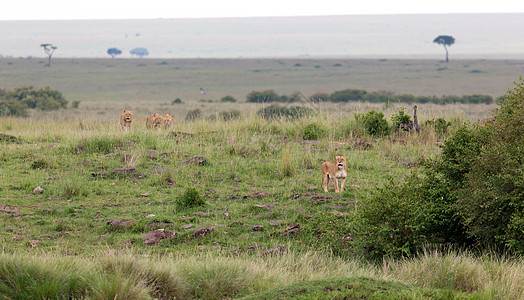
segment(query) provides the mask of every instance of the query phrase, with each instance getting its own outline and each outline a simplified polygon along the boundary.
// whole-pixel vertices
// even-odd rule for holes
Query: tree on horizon
[[[130,51],[131,56],[132,55],[135,55],[139,57],[140,58],[144,57],[142,56],[147,56],[149,54],[147,49],[145,48],[135,48]]]
[[[113,60],[115,57],[115,56],[119,55],[123,52],[122,51],[116,48],[109,48],[107,51],[107,52],[111,57]]]
[[[39,46],[43,47],[43,48],[45,52],[48,56],[48,63],[46,66],[50,67],[51,65],[51,58],[54,52],[57,48],[57,47],[51,44],[42,44]]]
[[[453,43],[454,45],[455,40],[452,36],[444,35],[439,35],[438,37],[433,40],[433,42],[443,46],[446,52],[446,63],[450,62],[449,61],[448,53],[448,49],[447,47],[452,45]]]

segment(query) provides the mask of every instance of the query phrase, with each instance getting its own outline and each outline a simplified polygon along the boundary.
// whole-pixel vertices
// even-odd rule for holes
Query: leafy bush
[[[266,90],[261,92],[257,91],[253,91],[246,96],[246,102],[251,103],[257,103],[278,102],[282,102],[281,97],[277,93],[272,90]]]
[[[318,140],[320,136],[322,136],[324,130],[323,129],[321,125],[317,123],[311,123],[307,125],[304,127],[302,137],[305,140]]]
[[[387,134],[389,130],[389,126],[385,118],[383,113],[373,110],[363,114],[355,114],[355,118],[358,122],[362,124],[368,133],[373,136],[382,136]]]
[[[177,199],[176,203],[178,207],[183,209],[197,207],[205,205],[205,201],[204,200],[199,193],[197,189],[190,187],[184,192],[184,194],[177,198]]]
[[[199,108],[192,110],[188,111],[187,116],[186,114],[186,119],[187,121],[191,121],[196,120],[201,118],[201,110]]]
[[[234,103],[238,101],[232,96],[228,95],[223,97],[220,100],[220,102],[230,102]]]
[[[369,198],[362,200],[355,221],[355,248],[363,249],[367,256],[374,258],[380,258],[384,255],[393,256],[411,255],[422,249],[427,244],[445,245],[447,243],[462,243],[463,231],[458,218],[454,214],[451,205],[455,199],[449,188],[438,175],[433,174],[426,177],[418,177],[415,173],[403,184],[398,184],[391,179],[390,183],[380,188]]]
[[[174,99],[171,103],[172,105],[177,104],[181,104],[184,102],[179,98]]]
[[[400,128],[401,124],[407,124],[412,123],[411,116],[406,114],[405,113],[405,109],[403,106],[398,112],[398,113],[392,115],[391,118],[391,119],[393,123],[392,129],[393,127],[395,131],[396,130]],[[404,129],[407,130],[407,129],[408,128]]]
[[[328,102],[331,101],[330,95],[326,93],[316,92],[318,93],[315,93],[309,97],[309,100],[314,103]]]
[[[330,97],[331,101],[336,102],[343,102],[358,101],[362,101],[364,100],[367,93],[367,91],[358,89],[345,89],[347,90],[336,91],[332,93]]]
[[[226,121],[238,119],[242,118],[242,114],[241,111],[237,110],[231,110],[227,111],[223,111],[218,114],[219,119]]]
[[[433,127],[435,131],[439,137],[443,137],[447,132],[448,128],[451,126],[451,122],[446,121],[444,118],[440,117],[435,119],[425,121],[424,124],[425,127]]]
[[[495,121],[472,132],[478,143],[476,150],[477,156],[469,159],[470,163],[468,171],[464,173],[464,187],[458,191],[459,197],[455,206],[463,220],[469,234],[478,241],[491,245],[504,246],[517,253],[524,254],[524,147],[524,79],[522,75],[514,90],[509,92],[506,99],[496,113]]]
[[[57,110],[61,108],[66,108],[68,101],[63,97],[61,91],[53,90],[48,87],[40,89],[36,89],[32,86],[26,87],[16,88],[12,90],[2,91],[0,98],[0,116],[26,116],[27,114],[26,109],[36,109],[44,111]]]

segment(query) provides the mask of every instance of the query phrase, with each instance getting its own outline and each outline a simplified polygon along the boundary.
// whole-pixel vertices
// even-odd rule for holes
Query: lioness
[[[335,192],[343,192],[347,174],[347,169],[346,160],[348,156],[342,156],[336,155],[336,162],[327,161],[322,163],[321,167],[322,175],[322,184],[324,192],[328,192],[327,186],[330,178],[335,180]],[[338,181],[339,177],[341,180],[341,186],[339,191]]]
[[[156,114],[147,117],[146,122],[146,127],[149,128],[156,128],[159,130],[161,129],[162,119],[162,115],[155,113]]]
[[[171,114],[168,113],[163,116],[163,118],[164,128],[167,129],[171,127],[172,125],[173,118]]]
[[[121,115],[120,120],[120,124],[123,130],[127,130],[131,128],[133,113],[133,111],[124,109],[122,114]]]

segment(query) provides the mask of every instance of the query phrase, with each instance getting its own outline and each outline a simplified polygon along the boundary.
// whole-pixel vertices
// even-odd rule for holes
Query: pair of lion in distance
[[[163,115],[156,113],[155,114],[148,116],[146,120],[146,127],[150,129],[156,129],[161,130],[162,127],[166,129],[170,128],[172,126],[173,118],[171,114],[167,113]],[[120,120],[120,124],[123,130],[130,130],[133,120],[133,111],[124,109],[123,113],[121,115]]]

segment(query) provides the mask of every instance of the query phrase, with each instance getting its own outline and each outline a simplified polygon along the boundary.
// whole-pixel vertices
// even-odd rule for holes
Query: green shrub
[[[223,97],[220,100],[220,102],[230,102],[234,103],[238,101],[232,96],[228,95]]]
[[[201,118],[201,110],[198,108],[193,110],[188,111],[188,112],[186,116],[186,120],[189,121],[193,121]]]
[[[231,120],[240,119],[242,118],[242,114],[241,111],[237,110],[231,110],[227,111],[223,111],[219,113],[218,117],[222,120],[227,121]]]
[[[323,135],[323,131],[324,131],[321,125],[317,123],[310,123],[304,127],[302,137],[305,140],[317,140]]]
[[[475,149],[476,158],[469,159],[470,164],[467,172],[463,172],[463,188],[458,191],[459,197],[455,206],[463,220],[469,234],[478,241],[489,245],[504,246],[517,253],[524,254],[524,147],[524,78],[520,76],[520,81],[516,83],[516,88],[508,94],[506,99],[496,113],[495,121],[472,132],[478,143]]]
[[[251,103],[258,103],[277,102],[281,102],[281,97],[277,93],[272,90],[268,90],[260,92],[258,91],[253,91],[246,96],[246,102]]]
[[[405,113],[405,109],[403,106],[398,112],[398,113],[392,115],[391,118],[391,119],[393,123],[392,129],[397,130],[400,128],[401,124],[407,124],[412,123],[411,116],[406,114]],[[407,130],[407,128],[404,129]]]
[[[355,119],[364,126],[368,134],[376,137],[386,135],[389,130],[389,126],[385,118],[383,113],[373,110],[363,114],[355,114]]]
[[[76,100],[72,102],[72,108],[77,109],[79,107],[80,101]]]
[[[172,105],[177,104],[181,104],[184,102],[179,98],[174,99],[171,103]]]
[[[309,97],[309,100],[314,103],[318,103],[331,101],[330,95],[326,93],[318,92],[316,93],[315,93]]]
[[[0,116],[26,116],[27,114],[26,109],[36,109],[44,111],[57,110],[61,108],[66,108],[68,102],[59,91],[50,89],[49,87],[38,89],[30,86],[26,87],[16,88],[12,90],[2,91],[0,98]]]
[[[199,193],[197,189],[190,187],[184,192],[184,194],[178,197],[176,203],[178,207],[182,209],[202,206],[206,205],[204,200]]]
[[[380,258],[384,255],[391,256],[409,256],[421,250],[426,244],[443,245],[450,243],[462,243],[464,234],[458,218],[454,214],[451,206],[455,199],[449,188],[438,175],[430,175],[426,177],[419,177],[414,173],[405,183],[399,184],[393,181],[383,187],[377,189],[371,197],[362,200],[355,221],[355,248],[363,250],[365,254],[373,258]]]
[[[332,93],[330,97],[331,101],[336,102],[344,102],[357,101],[361,101],[365,100],[365,97],[367,93],[367,91],[358,89],[345,89],[347,90],[336,91]]]
[[[441,137],[441,138],[447,134],[448,129],[451,125],[451,122],[446,121],[444,118],[440,117],[435,119],[425,121],[424,124],[425,127],[433,127],[437,135],[437,136]]]

